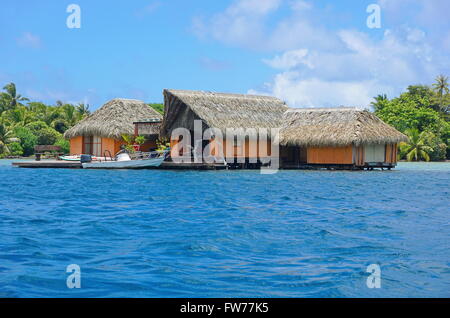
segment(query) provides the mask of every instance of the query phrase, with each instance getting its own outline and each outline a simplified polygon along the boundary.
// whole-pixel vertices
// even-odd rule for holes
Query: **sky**
[[[33,100],[53,104],[58,100],[72,103],[85,102],[94,110],[109,100],[116,97],[139,99],[148,102],[163,102],[162,90],[166,88],[271,95],[283,99],[290,107],[322,107],[353,106],[361,108],[367,107],[375,95],[386,94],[391,98],[401,94],[410,84],[431,84],[438,74],[450,75],[450,1],[446,0],[241,0],[220,1],[200,0],[135,0],[131,1],[81,0],[27,0],[0,0],[0,87],[14,81],[19,93]],[[68,28],[67,21],[73,12],[66,10],[71,3],[80,7],[80,28]],[[380,7],[380,28],[369,28],[367,22],[374,12],[366,9],[371,5]]]

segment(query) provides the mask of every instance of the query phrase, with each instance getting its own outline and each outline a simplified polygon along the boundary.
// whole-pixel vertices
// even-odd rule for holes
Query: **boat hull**
[[[142,169],[160,166],[164,160],[164,156],[160,158],[145,159],[139,160],[119,161],[99,162],[83,163],[82,165],[84,169]]]
[[[63,161],[80,162],[81,158],[81,156],[79,155],[76,155],[72,156],[60,156],[59,159]],[[92,159],[92,161],[113,161],[113,159],[106,157],[97,157],[93,156]]]

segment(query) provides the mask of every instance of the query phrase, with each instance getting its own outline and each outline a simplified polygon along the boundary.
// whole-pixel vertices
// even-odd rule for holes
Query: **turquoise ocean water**
[[[12,168],[8,160],[0,160],[0,297],[450,297],[450,163],[401,163],[396,170],[380,172],[281,171],[274,175],[262,175],[255,171],[99,171]],[[66,285],[66,266],[77,263],[81,269],[81,289],[69,289]],[[381,289],[369,289],[366,284],[369,264],[378,264],[381,269]]]

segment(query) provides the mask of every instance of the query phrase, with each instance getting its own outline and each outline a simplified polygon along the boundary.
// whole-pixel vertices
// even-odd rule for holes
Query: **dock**
[[[81,163],[76,161],[51,160],[42,160],[40,161],[23,161],[13,162],[12,165],[16,167],[25,168],[56,168],[77,169],[81,169],[82,167]]]
[[[261,166],[241,165],[229,165],[214,163],[176,163],[167,161],[156,167],[152,167],[140,168],[143,169],[174,170],[210,170],[243,169],[259,169]],[[285,164],[279,169],[288,170],[349,170],[347,171],[355,170],[371,170],[378,169],[385,170],[383,169],[392,170],[396,165],[383,163],[375,163],[373,164],[367,164],[363,166],[347,165],[331,165],[309,164],[293,164],[289,165]],[[52,160],[43,160],[41,161],[23,161],[13,162],[12,165],[21,168],[40,168],[63,169],[83,169],[81,162],[74,161]],[[102,168],[105,169],[115,169],[113,168]]]
[[[82,165],[80,162],[76,161],[50,160],[43,160],[41,161],[23,161],[13,162],[12,165],[16,167],[23,168],[41,168],[64,169],[82,169]],[[164,162],[158,167],[149,167],[149,169],[174,170],[223,170],[227,169],[227,166],[223,164],[217,164],[195,163],[184,163]]]

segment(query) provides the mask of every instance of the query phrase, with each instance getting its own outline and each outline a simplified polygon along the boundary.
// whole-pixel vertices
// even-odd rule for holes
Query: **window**
[[[83,137],[84,141],[83,142],[83,153],[86,154],[97,156],[102,156],[101,150],[102,150],[102,141],[101,137],[95,136],[90,136],[88,137]]]
[[[382,145],[366,145],[364,150],[365,154],[365,162],[384,162],[385,160],[385,146],[384,144]]]

